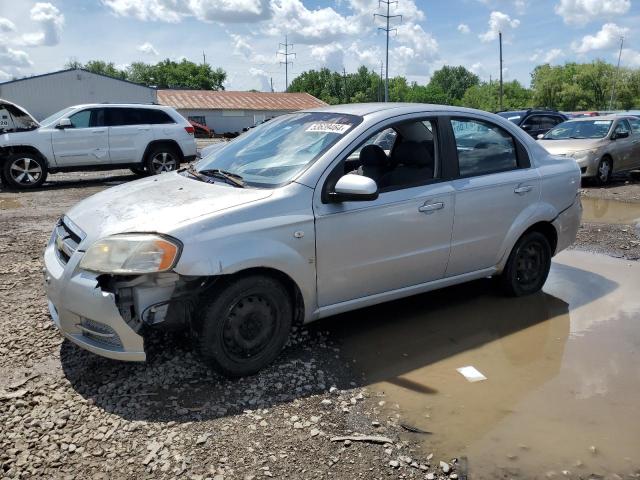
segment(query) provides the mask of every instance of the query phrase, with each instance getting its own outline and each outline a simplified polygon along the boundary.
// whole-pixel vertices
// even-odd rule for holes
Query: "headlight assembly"
[[[596,147],[595,149],[591,149],[572,152],[568,154],[568,155],[577,160],[584,159],[588,157],[597,153],[598,149]]]
[[[121,274],[125,275],[163,272],[173,268],[179,257],[181,246],[177,240],[154,234],[120,234],[104,238],[92,244],[87,250],[80,263],[80,268],[101,273]]]

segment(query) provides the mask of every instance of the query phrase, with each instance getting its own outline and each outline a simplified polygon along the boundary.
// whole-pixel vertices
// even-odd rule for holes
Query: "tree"
[[[480,83],[479,77],[462,66],[453,67],[449,66],[444,66],[439,70],[435,71],[428,85],[435,91],[439,91],[444,93],[444,103],[450,105],[459,105],[465,93],[468,89]]]

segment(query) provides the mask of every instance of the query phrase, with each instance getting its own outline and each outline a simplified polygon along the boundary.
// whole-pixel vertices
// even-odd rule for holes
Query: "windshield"
[[[48,125],[53,123],[60,118],[61,118],[73,110],[74,110],[75,107],[68,107],[66,108],[61,110],[47,117],[40,122],[42,126],[48,126]]]
[[[512,122],[517,124],[522,117],[523,113],[521,112],[499,112],[496,114]]]
[[[612,120],[592,120],[590,121],[568,121],[560,124],[546,134],[543,138],[547,140],[578,139],[597,139],[606,137],[612,124]]]
[[[217,170],[241,177],[246,185],[267,188],[273,188],[291,181],[298,174],[332,146],[347,132],[362,120],[358,116],[330,113],[311,112],[284,115],[261,125],[242,135],[224,147],[211,153],[195,165],[198,172]]]

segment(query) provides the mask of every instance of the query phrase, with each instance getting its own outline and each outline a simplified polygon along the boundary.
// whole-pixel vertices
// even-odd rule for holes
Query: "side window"
[[[615,129],[615,133],[630,133],[630,129],[629,122],[625,119],[620,121],[619,122]]]
[[[107,108],[107,121],[109,126],[124,126],[145,124],[142,117],[142,110],[133,108]]]
[[[141,118],[144,124],[150,124],[154,125],[162,124],[174,124],[175,122],[167,113],[160,110],[150,109],[142,109],[141,112]]]
[[[69,118],[74,128],[89,128],[91,125],[91,112],[93,111],[89,110],[84,110],[76,113],[70,116]]]
[[[638,118],[634,119],[630,119],[629,122],[632,128],[634,134],[635,133],[640,133],[640,119],[636,119]]]
[[[451,123],[455,138],[458,156],[459,176],[464,177],[482,175],[510,170],[518,168],[518,158],[514,139],[510,134],[501,128],[488,122],[469,119],[452,119]]]
[[[543,130],[550,130],[562,121],[560,117],[553,116],[549,115],[550,116],[539,116],[539,124],[538,129]]]
[[[532,116],[527,117],[523,123],[522,124],[522,128],[525,130],[537,130],[541,128],[540,123],[541,117],[536,115],[532,115]]]

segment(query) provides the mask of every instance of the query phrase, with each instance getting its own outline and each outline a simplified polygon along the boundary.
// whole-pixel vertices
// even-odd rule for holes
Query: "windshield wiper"
[[[210,176],[201,174],[201,173],[197,171],[193,165],[189,165],[189,167],[179,170],[182,171],[186,171],[191,175],[201,181],[208,183],[213,183],[213,182]]]
[[[206,169],[199,172],[199,173],[210,177],[224,179],[229,183],[239,188],[244,188],[245,186],[243,179],[240,175],[218,169]]]

